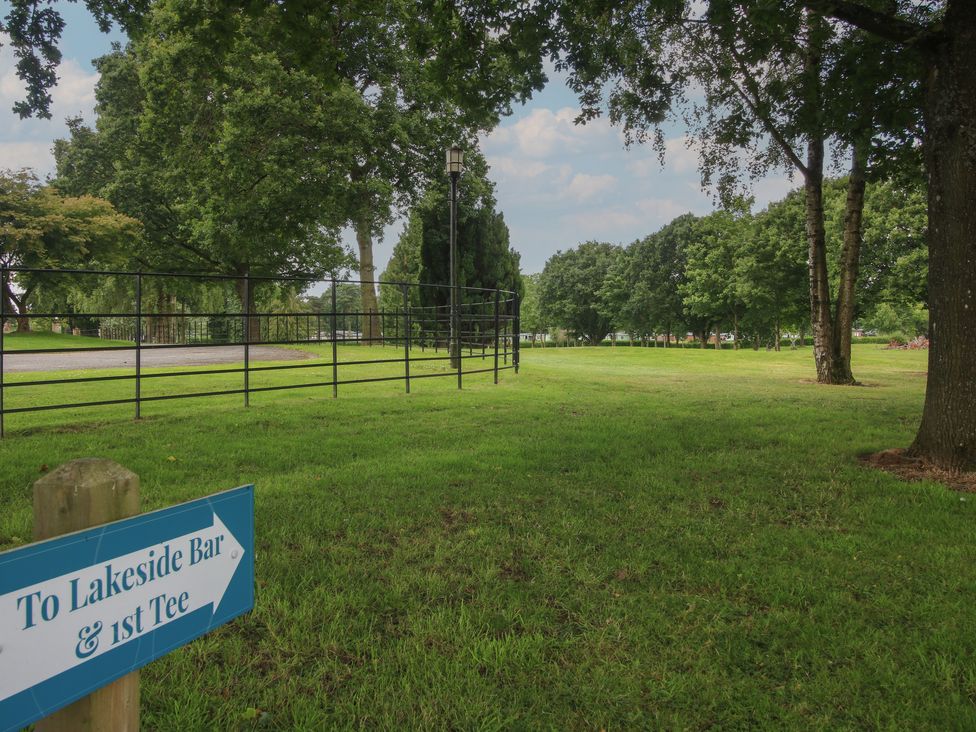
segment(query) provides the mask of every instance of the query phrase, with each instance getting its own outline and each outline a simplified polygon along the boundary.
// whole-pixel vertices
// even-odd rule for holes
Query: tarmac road
[[[51,371],[126,368],[135,368],[135,349],[107,351],[83,351],[31,354],[5,354],[3,369],[5,373],[40,371]],[[205,346],[181,348],[157,348],[147,347],[142,350],[142,367],[163,367],[196,366],[228,364],[243,361],[243,348],[239,346],[226,346],[220,347]],[[286,348],[269,346],[250,346],[250,361],[289,361],[313,358],[308,352]]]

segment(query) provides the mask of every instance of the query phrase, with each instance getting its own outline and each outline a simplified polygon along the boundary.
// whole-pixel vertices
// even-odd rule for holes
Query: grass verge
[[[55,349],[69,349],[123,346],[134,347],[132,341],[120,341],[88,336],[76,336],[66,333],[59,334],[48,331],[10,332],[4,335],[4,350]]]
[[[109,456],[141,474],[146,510],[248,482],[257,483],[257,610],[150,666],[143,673],[143,724],[152,729],[503,728],[615,729],[626,728],[960,729],[976,727],[976,571],[972,565],[974,502],[935,483],[908,483],[858,465],[857,454],[908,444],[918,423],[924,390],[924,353],[855,349],[855,372],[866,388],[814,386],[810,352],[754,353],[625,348],[523,351],[522,375],[470,377],[459,394],[450,378],[418,381],[409,397],[396,382],[347,386],[334,401],[322,390],[260,394],[245,411],[236,398],[157,403],[138,424],[114,408],[77,415],[51,413],[10,417],[11,437],[0,444],[0,547],[18,546],[30,535],[30,487],[43,467],[81,456]],[[266,378],[297,378],[273,371]]]

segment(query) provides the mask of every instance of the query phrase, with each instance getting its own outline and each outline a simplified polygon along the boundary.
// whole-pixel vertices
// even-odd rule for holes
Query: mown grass
[[[976,727],[976,571],[973,564],[974,502],[935,483],[906,483],[858,465],[857,454],[909,443],[917,424],[924,390],[925,354],[857,347],[855,370],[865,388],[828,388],[812,385],[811,351],[769,353],[619,348],[523,351],[522,373],[493,386],[488,375],[469,378],[459,394],[451,378],[418,380],[410,397],[397,382],[342,387],[337,401],[324,390],[256,394],[248,411],[234,398],[152,404],[139,424],[114,408],[73,416],[75,426],[62,426],[66,414],[11,415],[0,451],[0,543],[18,545],[30,534],[30,487],[42,467],[89,454],[113,458],[141,474],[146,510],[247,482],[257,484],[257,607],[253,613],[147,667],[143,673],[143,721],[148,729],[509,728],[598,729],[656,728],[961,729]],[[295,379],[297,375],[271,371],[267,378]]]
[[[20,332],[16,331],[4,335],[4,350],[53,349],[70,349],[115,346],[133,346],[132,341],[120,341],[88,336],[74,336],[69,333],[54,333],[50,331],[36,331]]]

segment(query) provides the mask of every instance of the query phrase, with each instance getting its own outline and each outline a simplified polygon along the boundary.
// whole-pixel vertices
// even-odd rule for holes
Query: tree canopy
[[[604,339],[614,326],[613,318],[602,305],[601,290],[608,273],[621,255],[621,247],[612,244],[590,241],[564,252],[558,252],[547,261],[539,279],[539,310],[542,317],[568,330],[575,336],[585,338],[590,344],[597,345]]]
[[[39,184],[35,176],[27,171],[0,171],[0,261],[5,267],[46,268],[114,267],[125,261],[128,251],[141,237],[141,226],[138,221],[118,212],[108,201],[91,196],[64,196],[51,186]],[[32,299],[48,280],[43,273],[12,273],[3,285],[4,309],[9,315],[25,315],[30,308]],[[21,318],[19,328],[29,330],[29,319]]]

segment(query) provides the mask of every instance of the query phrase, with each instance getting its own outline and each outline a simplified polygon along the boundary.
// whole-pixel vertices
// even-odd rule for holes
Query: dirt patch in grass
[[[457,531],[470,524],[474,521],[474,516],[470,511],[448,507],[441,507],[438,510],[443,523],[444,529],[449,532]]]
[[[927,480],[942,483],[954,490],[965,492],[976,493],[976,472],[954,473],[935,466],[925,459],[911,456],[902,448],[896,448],[860,456],[859,461],[863,464],[894,474],[903,479],[911,481]]]
[[[806,378],[798,380],[798,383],[806,385],[834,386],[839,387],[850,387],[873,388],[881,387],[881,383],[873,382],[856,381],[851,384],[835,384],[827,385],[821,384],[815,379]]]

